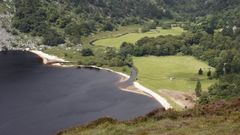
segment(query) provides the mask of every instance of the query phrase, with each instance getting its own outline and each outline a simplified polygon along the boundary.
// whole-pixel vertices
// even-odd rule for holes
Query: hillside
[[[15,0],[14,3],[16,8],[16,12],[13,21],[13,27],[19,30],[20,32],[29,33],[34,36],[43,36],[43,43],[52,46],[65,43],[69,41],[75,44],[81,43],[81,37],[90,35],[99,31],[112,31],[117,29],[118,25],[122,25],[137,24],[144,23],[145,20],[152,19],[170,18],[172,17],[169,11],[165,9],[165,5],[163,1],[159,0],[147,1],[149,0],[142,0],[138,1],[132,0],[124,0],[120,1],[116,0],[91,1],[87,0],[69,0],[65,1],[61,0],[55,0],[49,1],[45,0],[41,1],[37,0]]]
[[[169,9],[176,13],[175,18],[177,18],[180,20],[186,20],[187,17],[189,21],[189,25],[193,23],[198,24],[194,26],[199,26],[206,30],[207,32],[212,33],[212,29],[219,29],[229,27],[240,26],[239,18],[240,16],[240,11],[239,13],[240,5],[240,1],[238,0],[170,0],[168,6],[169,4]]]
[[[234,9],[239,7],[240,2],[237,0],[167,0],[169,1],[165,1],[169,7],[170,8],[174,11],[175,11],[182,15],[194,17],[205,16],[210,14],[214,14],[229,10]]]
[[[116,120],[109,118],[103,118],[85,125],[71,128],[67,130],[59,132],[57,135],[119,135],[124,135],[128,134],[135,135],[193,135],[239,135],[240,129],[239,130],[240,122],[240,99],[236,99],[226,102],[220,101],[203,106],[198,106],[191,110],[187,110],[182,112],[177,112],[172,110],[166,111],[161,110],[156,110],[150,113],[143,117],[140,117],[130,121],[124,122],[120,122]]]

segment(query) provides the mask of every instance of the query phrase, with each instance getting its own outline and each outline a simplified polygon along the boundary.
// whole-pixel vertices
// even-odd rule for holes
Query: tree
[[[212,74],[211,70],[208,70],[207,75],[209,77],[213,76],[212,75]]]
[[[131,55],[133,54],[134,50],[134,45],[133,44],[124,42],[120,47],[120,54],[124,56]]]
[[[199,75],[203,75],[203,71],[201,67],[198,72]]]
[[[229,26],[224,28],[223,29],[222,31],[223,35],[228,36],[233,36],[234,34],[233,28]]]
[[[83,48],[81,52],[82,56],[93,56],[94,55],[92,49],[88,48]]]
[[[65,43],[64,38],[56,32],[53,30],[49,30],[48,34],[43,36],[44,38],[43,43],[47,45],[53,46],[57,46],[56,45]]]
[[[103,26],[103,31],[113,31],[114,29],[114,25],[112,23],[108,22]]]
[[[200,97],[202,92],[201,82],[199,81],[197,81],[196,88],[195,87],[195,92],[197,97]]]
[[[165,24],[163,24],[160,26],[164,29],[171,29],[172,28],[171,24],[167,23]]]
[[[224,99],[230,99],[234,97],[239,97],[240,95],[240,75],[236,74],[228,74],[221,77],[220,78],[219,83],[217,83],[213,85],[209,88],[209,97],[211,101],[219,100]]]
[[[43,24],[46,25],[46,21],[47,17],[46,11],[42,8],[42,4],[43,3],[38,0],[25,0],[23,1],[15,1],[16,12],[13,18],[13,26],[21,32],[27,33],[31,32],[37,28],[38,26]]]
[[[105,50],[105,54],[104,59],[107,60],[111,60],[112,58],[116,57],[117,53],[116,55],[116,49],[111,47],[107,47]]]
[[[141,30],[142,34],[143,33],[150,31],[151,30],[147,27],[142,27]]]
[[[238,54],[236,55],[235,55],[231,65],[232,65],[233,69],[233,71],[239,73],[240,71],[240,55]]]
[[[208,78],[210,79],[212,75],[211,71],[210,69],[207,73]]]

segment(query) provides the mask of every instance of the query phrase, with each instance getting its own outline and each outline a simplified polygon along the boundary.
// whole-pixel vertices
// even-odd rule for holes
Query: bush
[[[113,31],[114,29],[114,25],[111,23],[109,22],[105,24],[102,29],[104,31]]]
[[[212,73],[210,69],[207,73],[208,78],[211,79],[212,79]]]
[[[164,29],[171,29],[172,28],[171,24],[163,24],[161,27]]]
[[[124,44],[123,42],[121,46],[120,47],[120,54],[124,56],[131,55],[134,53],[134,45],[133,44],[124,42]]]
[[[153,21],[155,22],[151,22],[144,25],[145,26],[141,28],[141,32],[144,32],[142,33],[150,31],[152,29],[156,29],[157,25],[157,22]]]
[[[12,35],[18,35],[18,33],[14,28],[11,32]]]
[[[147,27],[142,27],[141,30],[142,34],[143,33],[150,31],[151,30]]]
[[[199,75],[203,75],[203,70],[200,68],[198,72]]]
[[[93,56],[94,55],[92,49],[88,48],[83,48],[81,52],[82,56]]]
[[[64,38],[55,32],[56,31],[51,30],[48,34],[44,35],[44,39],[43,42],[44,44],[52,46],[56,46],[56,45],[65,43]]]
[[[209,96],[208,92],[203,92],[201,96],[200,97],[198,102],[201,104],[206,104],[210,102]]]

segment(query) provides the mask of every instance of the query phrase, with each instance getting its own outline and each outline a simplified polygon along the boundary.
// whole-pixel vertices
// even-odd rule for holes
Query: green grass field
[[[117,36],[129,33],[136,33],[141,26],[136,24],[136,25],[121,26],[117,28],[119,29],[115,31],[105,31],[99,32],[93,35],[85,37],[82,37],[81,42],[82,40],[82,44],[86,46],[86,45],[90,45],[91,42],[97,40],[106,38],[110,38],[119,37]]]
[[[209,67],[207,64],[201,61],[197,60],[193,57],[189,56],[175,56],[157,57],[151,56],[149,57],[135,57],[133,58],[134,62],[134,65],[137,67],[138,71],[138,82],[149,88],[157,91],[161,89],[175,90],[186,91],[192,91],[195,89],[197,79],[201,80],[202,86],[203,89],[206,90],[212,84],[217,80],[209,80],[206,75]],[[204,71],[204,75],[200,76],[199,74],[198,76],[198,71],[201,67]],[[172,80],[169,79],[172,78],[176,78]]]
[[[92,43],[97,46],[110,47],[114,47],[119,48],[122,43],[125,42],[134,43],[140,39],[146,37],[156,37],[162,35],[180,35],[185,31],[182,28],[178,27],[174,27],[171,29],[163,29],[160,27],[157,28],[157,29],[149,31],[150,32],[142,33],[132,33],[128,34],[118,37],[114,37],[98,40],[96,42]]]

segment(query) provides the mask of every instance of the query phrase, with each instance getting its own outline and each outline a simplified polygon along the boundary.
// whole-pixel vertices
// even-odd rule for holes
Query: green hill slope
[[[138,118],[134,120],[125,122],[121,122],[108,118],[103,118],[98,120],[82,126],[76,127],[60,132],[56,135],[239,135],[240,131],[240,99],[236,99],[228,102],[221,101],[209,104],[209,105],[195,107],[194,109],[181,112],[177,112],[170,110],[168,111],[156,110],[150,113],[144,117]]]

